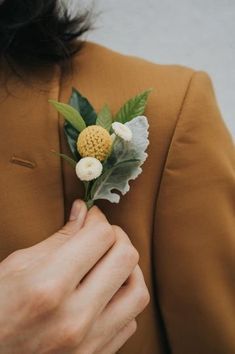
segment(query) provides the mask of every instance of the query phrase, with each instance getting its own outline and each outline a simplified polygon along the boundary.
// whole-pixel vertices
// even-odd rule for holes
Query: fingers
[[[101,223],[108,224],[110,225],[106,217],[102,212],[97,206],[94,206],[88,211],[85,224],[86,227],[91,228],[95,227],[97,223]]]
[[[115,233],[102,212],[97,207],[93,207],[87,214],[83,227],[76,232],[76,225],[72,224],[67,226],[66,233],[71,231],[75,233],[70,238],[59,247],[45,260],[38,281],[53,280],[53,283],[62,290],[66,292],[71,292],[78,284],[81,280],[100,259],[112,246],[115,241]],[[75,223],[77,222],[73,220],[69,222]]]
[[[118,233],[116,233],[116,242],[112,248],[99,262],[96,266],[85,278],[79,286],[79,293],[84,295],[88,303],[93,304],[93,314],[96,310],[99,314],[117,291],[127,279],[135,267],[138,262],[139,256],[137,252],[131,244],[125,233],[120,229]]]
[[[138,264],[135,269],[132,273],[128,279],[126,283],[111,300],[99,318],[99,322],[103,326],[109,328],[110,319],[115,318],[116,325],[114,329],[119,330],[123,327],[133,319],[137,317],[145,308],[149,302],[150,299],[148,290],[146,286],[142,272]]]
[[[113,354],[117,353],[117,351],[123,347],[123,346],[132,335],[136,332],[137,328],[137,324],[136,320],[133,320],[129,323],[123,328],[120,331],[114,338],[99,351],[96,352],[96,354]]]
[[[68,307],[65,312],[73,313],[77,316],[82,313],[84,308],[88,309],[87,312],[87,316],[94,319],[96,317],[101,313],[109,301],[123,284],[132,272],[138,263],[139,257],[137,252],[132,245],[125,233],[120,228],[116,228],[116,241],[112,248],[107,253],[87,275],[79,285],[77,291],[72,294],[65,305]]]
[[[88,212],[87,207],[84,201],[81,200],[77,200],[73,203],[69,218],[69,220],[65,225],[59,232],[61,234],[69,235],[70,236],[76,234],[83,226]]]
[[[144,282],[142,273],[138,265],[122,289],[120,289],[109,303],[105,309],[98,317],[92,312],[100,300],[97,294],[96,303],[94,303],[95,295],[91,303],[87,295],[80,292],[80,286],[77,290],[80,296],[72,297],[67,302],[61,310],[57,312],[57,318],[54,322],[58,324],[56,328],[49,321],[46,328],[48,334],[48,338],[52,338],[55,335],[52,333],[67,333],[66,337],[69,338],[70,345],[76,348],[79,344],[79,353],[97,353],[98,350],[104,349],[99,353],[109,353],[110,347],[113,350],[122,346],[134,331],[130,331],[129,324],[134,322],[135,318],[145,307],[149,300],[148,292]],[[86,329],[86,332],[81,333],[80,328],[79,321],[82,322]],[[110,351],[110,353],[115,353],[115,351]],[[71,341],[71,333],[73,338]]]
[[[149,294],[144,281],[143,275],[138,265],[128,279],[125,286],[121,287],[108,304],[104,310],[95,321],[95,325],[93,325],[88,335],[80,345],[82,352],[94,352],[94,349],[101,348],[119,333],[125,327],[141,313],[147,305],[149,301]],[[77,312],[73,309],[74,316],[78,317],[80,310]],[[90,306],[94,306],[91,302]]]

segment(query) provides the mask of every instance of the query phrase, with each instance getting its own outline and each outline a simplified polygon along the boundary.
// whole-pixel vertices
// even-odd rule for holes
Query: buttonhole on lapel
[[[13,155],[10,161],[11,163],[19,165],[25,167],[33,169],[37,166],[36,163],[36,162],[24,159]]]

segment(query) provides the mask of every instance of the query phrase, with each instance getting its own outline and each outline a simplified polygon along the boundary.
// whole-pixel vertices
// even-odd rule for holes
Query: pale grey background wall
[[[107,0],[93,0],[96,12],[102,11],[96,23],[97,29],[88,35],[88,39],[98,42],[121,52],[140,56],[158,63],[175,63],[190,66],[198,70],[204,70],[209,73],[213,81],[218,101],[224,118],[234,137],[235,135],[235,0]],[[71,0],[71,9],[75,8],[80,4],[87,6],[91,5],[91,0]]]

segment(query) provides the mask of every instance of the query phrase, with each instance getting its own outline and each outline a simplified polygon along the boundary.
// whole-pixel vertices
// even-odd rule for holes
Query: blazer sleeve
[[[235,354],[235,153],[233,140],[221,116],[217,103],[211,79],[207,73],[200,71],[194,73],[188,88],[176,125],[167,156],[156,203],[155,216],[154,242],[153,246],[157,296],[167,338],[173,354]]]

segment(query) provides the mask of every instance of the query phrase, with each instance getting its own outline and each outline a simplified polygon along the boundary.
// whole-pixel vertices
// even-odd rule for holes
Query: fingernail
[[[69,220],[72,221],[76,220],[79,216],[81,208],[82,203],[81,202],[80,200],[76,200],[73,204],[70,215]]]

